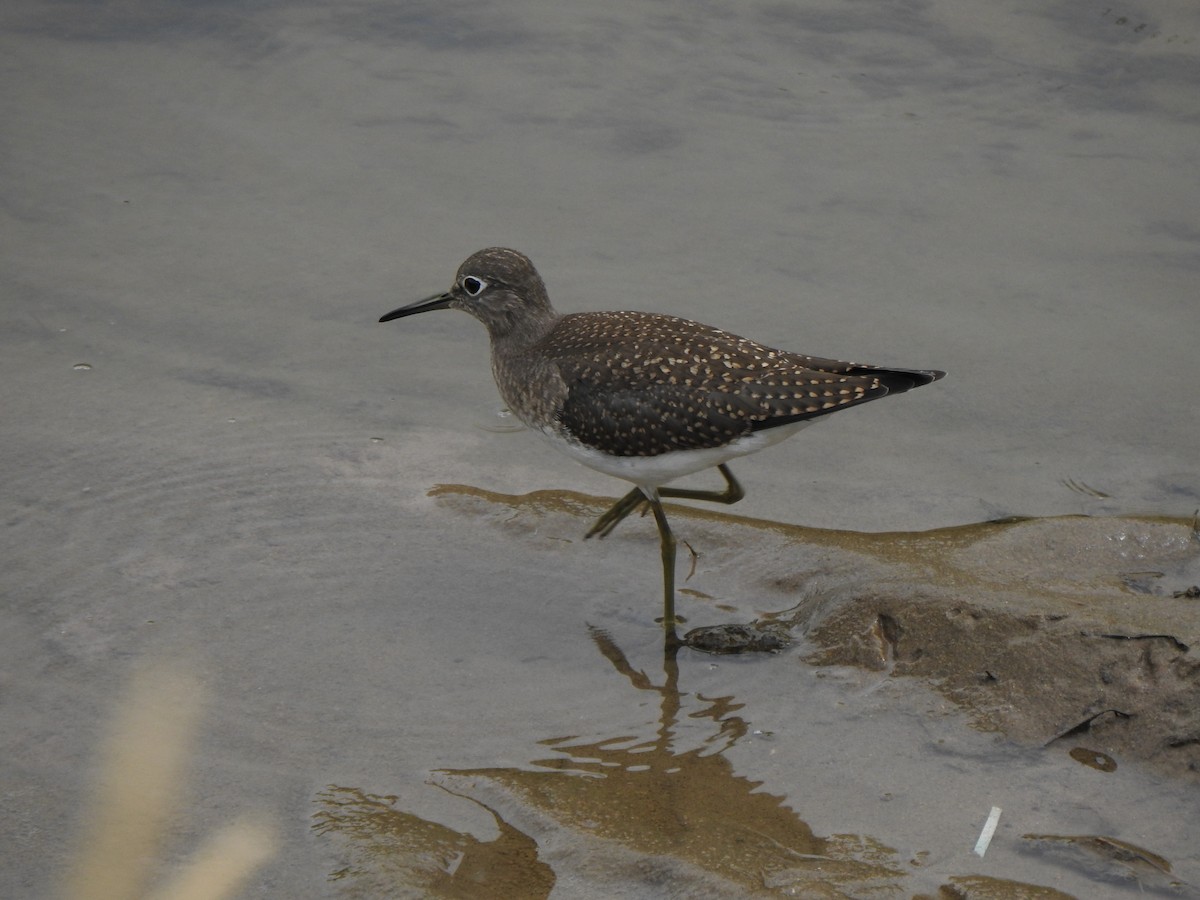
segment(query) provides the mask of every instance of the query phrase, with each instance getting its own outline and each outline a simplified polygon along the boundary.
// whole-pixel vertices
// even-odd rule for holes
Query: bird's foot
[[[647,503],[647,499],[640,489],[636,488],[615,503],[612,507],[599,517],[593,526],[585,535],[585,539],[597,536],[601,538],[607,537],[623,519],[640,506]]]

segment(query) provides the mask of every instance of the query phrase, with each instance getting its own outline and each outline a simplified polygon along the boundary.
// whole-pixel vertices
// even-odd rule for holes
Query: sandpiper
[[[663,625],[669,641],[676,642],[674,602],[675,542],[661,503],[662,496],[733,504],[745,495],[726,462],[773,445],[825,415],[939,380],[945,372],[886,368],[802,355],[776,349],[700,323],[666,315],[629,311],[586,312],[561,315],[552,308],[543,280],[525,255],[512,249],[488,248],[475,253],[459,267],[452,289],[382,315],[381,322],[443,308],[464,310],[485,324],[491,341],[493,374],[502,399],[514,415],[564,453],[588,467],[633,483],[635,487],[600,517],[585,537],[605,537],[640,504],[649,503],[660,534],[664,587]],[[725,480],[725,490],[709,491],[664,487],[682,476],[716,466]]]

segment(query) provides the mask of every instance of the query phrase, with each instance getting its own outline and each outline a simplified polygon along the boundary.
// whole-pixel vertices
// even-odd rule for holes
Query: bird
[[[515,418],[578,463],[635,485],[599,518],[584,537],[607,537],[630,513],[647,504],[658,527],[663,574],[663,626],[668,642],[678,644],[675,608],[676,542],[660,500],[673,497],[733,505],[745,492],[727,465],[730,460],[766,449],[828,415],[942,379],[944,371],[891,368],[804,355],[777,349],[717,328],[671,315],[632,311],[557,312],[551,304],[544,281],[526,255],[510,248],[492,247],[475,252],[459,266],[451,289],[387,312],[380,323],[440,309],[456,309],[470,314],[486,327],[490,340],[492,372],[501,397]],[[699,490],[670,486],[676,479],[714,466],[726,482],[722,490]]]

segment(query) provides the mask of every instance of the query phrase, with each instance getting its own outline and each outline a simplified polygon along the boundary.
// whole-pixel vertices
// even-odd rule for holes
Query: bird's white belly
[[[656,488],[686,475],[716,466],[735,458],[757,452],[783,440],[820,419],[810,419],[752,433],[720,447],[704,449],[674,451],[654,456],[613,456],[563,437],[549,428],[535,429],[557,449],[583,465],[605,474],[631,482],[641,487]]]

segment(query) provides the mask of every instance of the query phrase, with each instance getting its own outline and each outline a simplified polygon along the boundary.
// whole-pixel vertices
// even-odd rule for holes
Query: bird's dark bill
[[[404,317],[421,313],[428,311],[448,308],[452,297],[451,293],[442,293],[396,309],[386,314],[379,319],[381,323]]]

